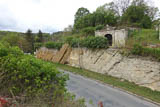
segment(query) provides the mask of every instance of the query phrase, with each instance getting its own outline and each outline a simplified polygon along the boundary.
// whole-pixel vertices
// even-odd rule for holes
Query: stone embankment
[[[59,51],[55,50],[49,50],[45,48],[41,48],[36,54],[37,57],[45,60],[49,60],[55,62],[54,58],[57,58],[57,54],[60,56],[64,56],[58,59],[62,59],[56,62],[65,63],[67,63],[72,66],[87,69],[96,72],[104,74],[112,75],[110,76],[121,78],[137,84],[141,86],[143,86],[153,89],[151,90],[156,90],[160,91],[160,63],[155,61],[149,60],[144,58],[129,56],[130,57],[123,56],[118,52],[120,51],[116,49],[98,50],[92,50],[84,48],[79,48],[68,49],[69,53],[64,47]],[[66,50],[66,52],[63,52],[63,50]],[[59,55],[62,54],[64,55]],[[50,55],[50,59],[49,57]]]

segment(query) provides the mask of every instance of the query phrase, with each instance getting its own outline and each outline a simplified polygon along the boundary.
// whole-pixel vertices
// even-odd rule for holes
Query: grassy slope
[[[160,41],[158,39],[158,32],[156,30],[150,29],[140,29],[142,30],[135,31],[129,34],[129,40],[128,38],[127,42],[126,46],[128,47],[131,47],[136,43],[140,44],[144,46],[148,44],[160,44]]]
[[[142,96],[155,102],[160,103],[160,92],[158,91],[152,91],[151,89],[139,86],[133,83],[126,81],[127,80],[122,81],[122,80],[111,76],[98,73],[87,70],[85,70],[69,66],[60,64],[54,63],[54,65],[61,69],[69,71],[73,73],[75,73],[92,79],[98,80],[104,83],[109,84],[116,87],[120,88],[132,93],[137,95]]]

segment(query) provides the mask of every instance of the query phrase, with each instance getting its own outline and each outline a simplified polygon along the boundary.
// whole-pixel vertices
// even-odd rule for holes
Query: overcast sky
[[[74,19],[74,15],[78,9],[78,8],[83,7],[88,8],[91,12],[95,10],[96,10],[97,7],[113,0],[0,0],[0,30],[4,30],[17,31],[23,32],[27,30],[29,28],[36,32],[40,29],[44,32],[53,32],[57,31],[62,30],[69,25],[73,24]],[[155,5],[160,7],[160,1],[158,0],[153,0],[155,1]]]

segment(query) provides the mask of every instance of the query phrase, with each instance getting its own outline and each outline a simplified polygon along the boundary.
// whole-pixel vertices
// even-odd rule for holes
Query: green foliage
[[[106,38],[102,37],[89,37],[85,38],[82,42],[82,47],[85,47],[95,49],[108,48],[108,42]]]
[[[28,43],[29,48],[28,51],[29,53],[33,53],[34,49],[34,44],[35,40],[34,42],[34,37],[31,30],[29,29],[28,29],[25,35],[27,35],[25,37],[27,41],[29,44]]]
[[[67,38],[66,42],[72,46],[70,47],[84,47],[94,49],[108,48],[108,42],[106,38],[102,37],[93,37],[79,38],[70,37],[68,38]]]
[[[135,44],[132,50],[131,51],[132,54],[137,55],[141,55],[143,50],[142,51],[143,47],[141,45]]]
[[[65,42],[69,44],[70,46],[74,48],[79,47],[81,46],[82,40],[80,38],[69,36],[71,37],[67,37]]]
[[[130,4],[124,13],[123,12],[122,18],[122,22],[126,24],[130,24],[128,25],[144,28],[151,28],[153,23],[156,18],[157,20],[157,15],[159,10],[157,10],[159,9],[155,7],[150,5],[148,1],[147,3],[145,0],[133,0],[131,4],[131,6]]]
[[[11,48],[8,44],[7,46],[2,44],[1,42],[0,44],[0,57],[9,56],[7,55],[14,54],[16,56],[24,55],[23,54],[23,52],[17,47],[13,47]]]
[[[82,29],[88,27],[94,27],[95,25],[94,26],[95,22],[94,24],[94,18],[93,14],[89,14],[87,15],[86,15],[78,19],[74,24],[74,32],[78,32]]]
[[[74,31],[78,32],[83,29],[90,27],[95,27],[99,25],[112,25],[112,26],[117,24],[118,18],[115,13],[111,10],[108,9],[106,12],[104,9],[104,12],[98,11],[88,14],[82,17],[77,20],[76,21],[74,24]]]
[[[152,27],[154,20],[156,20],[158,15],[159,9],[149,4],[149,2],[147,2],[144,0],[115,0],[113,1],[105,4],[99,7],[92,13],[87,12],[87,9],[81,9],[86,11],[81,11],[80,12],[81,8],[77,11],[79,14],[83,14],[81,15],[77,15],[77,12],[75,16],[74,28],[73,32],[78,32],[87,27],[95,27],[99,25],[104,25],[104,26],[108,25],[113,26],[130,26],[134,27],[147,28],[147,29]],[[80,17],[77,17],[78,16]]]
[[[10,46],[17,46],[23,50],[25,52],[27,52],[29,47],[28,44],[29,46],[29,44],[24,37],[17,34],[12,33],[8,33],[5,37],[4,35],[3,38],[2,37],[1,42],[5,43],[9,43]]]
[[[42,43],[44,41],[43,38],[43,34],[41,30],[40,29],[37,35],[38,38],[37,41],[38,42]]]
[[[137,44],[136,43],[131,51],[131,53],[135,55],[146,56],[150,56],[155,58],[159,60],[160,60],[160,48],[147,48],[140,46],[142,45]]]
[[[95,29],[98,30],[102,30],[104,27],[104,25],[97,25]]]
[[[129,39],[128,37],[126,46],[131,47],[133,47],[134,44],[139,44],[143,46],[146,46],[151,44],[155,45],[153,44],[159,44],[160,42],[158,38],[158,32],[156,30],[150,29],[141,29],[137,30],[130,30],[129,33]]]
[[[78,9],[75,15],[75,23],[81,18],[89,14],[90,13],[88,9],[83,7],[82,7]]]
[[[45,45],[46,48],[53,49],[60,49],[62,47],[63,43],[59,42],[46,42]]]
[[[35,43],[34,46],[35,49],[38,49],[42,47],[43,45],[43,43]]]
[[[1,45],[0,46],[0,78],[1,76],[0,83],[0,94],[3,95],[7,96],[11,96],[13,94],[11,93],[12,91],[15,96],[20,96],[22,95],[28,97],[34,97],[39,95],[44,94],[44,95],[49,92],[55,92],[59,90],[63,90],[61,94],[63,94],[64,91],[65,93],[65,82],[67,79],[67,77],[58,71],[57,70],[53,64],[45,62],[34,57],[29,55],[24,55],[22,51],[18,48],[16,47],[12,47],[6,48],[5,46]],[[54,95],[50,93],[52,97]]]
[[[85,36],[93,35],[94,37],[95,33],[95,28],[93,27],[85,27],[87,28],[83,28],[82,31]]]

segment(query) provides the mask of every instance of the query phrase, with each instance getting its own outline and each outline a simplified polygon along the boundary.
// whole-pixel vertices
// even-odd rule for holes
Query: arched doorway
[[[109,46],[112,46],[112,35],[110,34],[106,34],[105,36],[107,39],[109,43]]]

